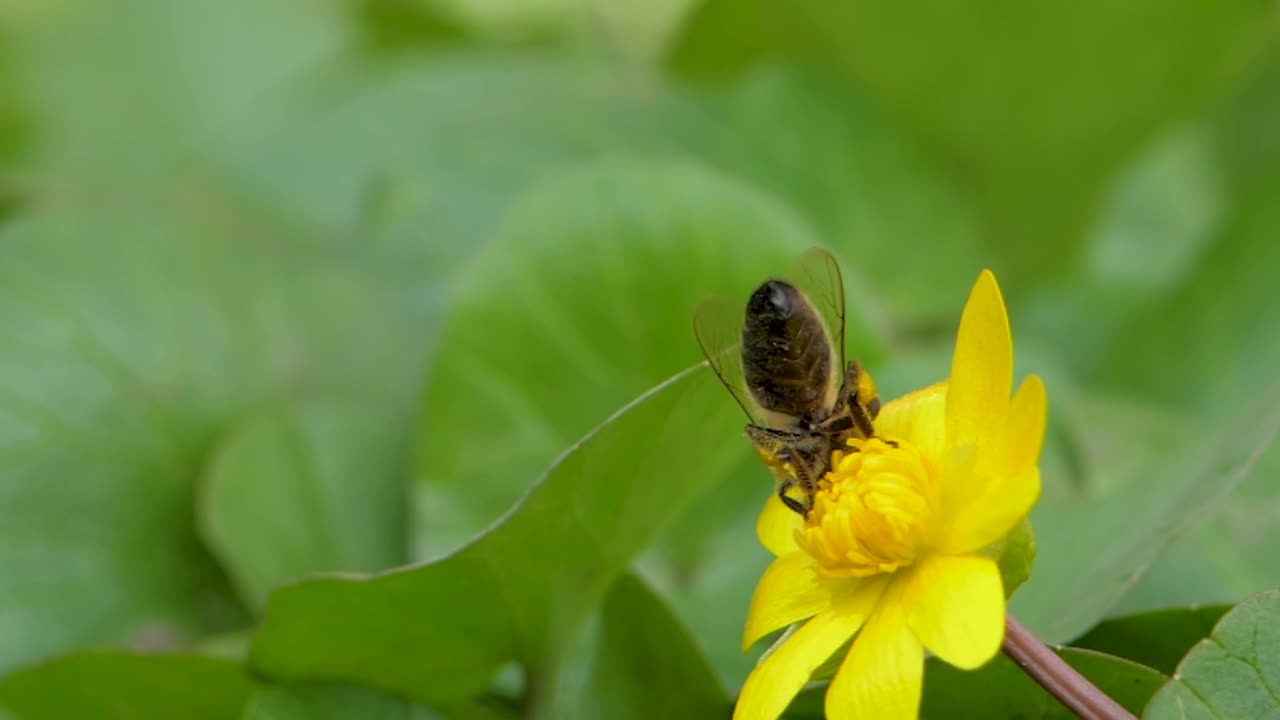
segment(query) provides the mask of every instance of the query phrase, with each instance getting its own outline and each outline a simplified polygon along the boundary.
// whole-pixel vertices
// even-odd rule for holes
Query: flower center
[[[830,577],[859,577],[892,571],[912,563],[928,542],[939,493],[939,474],[933,462],[908,442],[874,439],[851,439],[847,442],[853,451],[848,454],[837,451],[832,470],[822,478],[804,527],[796,532],[796,542],[815,559],[821,574]]]

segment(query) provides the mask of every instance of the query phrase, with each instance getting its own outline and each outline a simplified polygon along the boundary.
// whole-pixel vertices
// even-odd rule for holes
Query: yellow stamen
[[[796,543],[815,559],[820,573],[829,577],[862,577],[895,570],[911,564],[928,545],[939,493],[938,471],[932,461],[906,441],[887,442],[879,437],[867,440],[852,439],[848,442],[854,452],[836,454],[833,470],[822,478],[804,528],[796,531]]]

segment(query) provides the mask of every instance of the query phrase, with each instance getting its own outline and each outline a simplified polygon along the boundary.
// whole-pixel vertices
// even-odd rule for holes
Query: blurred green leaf
[[[1177,288],[1197,270],[1197,261],[1210,244],[1227,210],[1228,186],[1226,174],[1221,170],[1211,135],[1198,123],[1157,137],[1113,177],[1095,228],[1082,251],[1081,263],[1084,276],[1114,292],[1128,293],[1128,303]],[[1115,322],[1103,314],[1097,320]]]
[[[890,329],[907,341],[913,334],[952,327],[951,317],[986,261],[980,249],[978,219],[966,197],[865,98],[828,75],[795,67],[780,67],[753,72],[722,92],[690,96],[673,128],[685,134],[688,148],[724,171],[744,177],[794,206],[845,262],[844,269],[852,288],[851,300],[883,334]],[[928,262],[903,261],[927,256]]]
[[[749,77],[725,92],[703,94],[655,84],[614,67],[575,62],[547,53],[484,52],[449,51],[389,64],[360,65],[282,97],[272,123],[248,124],[224,170],[254,201],[323,237],[338,234],[412,266],[417,275],[453,268],[512,227],[505,214],[534,183],[583,163],[617,156],[654,161],[684,158],[709,165],[744,189],[772,197],[766,204],[785,205],[820,241],[843,254],[854,302],[882,327],[891,319],[923,324],[948,311],[981,266],[975,218],[959,194],[864,101],[824,76],[784,69]],[[923,264],[901,263],[902,255],[925,254],[935,261]]]
[[[1108,342],[1093,364],[1112,393],[1142,394],[1161,404],[1190,412],[1199,426],[1216,425],[1224,415],[1253,396],[1257,386],[1276,376],[1274,358],[1280,358],[1280,340],[1269,329],[1270,287],[1264,279],[1280,272],[1280,255],[1270,250],[1280,217],[1269,207],[1280,177],[1280,153],[1272,129],[1280,107],[1280,65],[1273,47],[1270,62],[1223,108],[1213,108],[1194,123],[1195,134],[1180,131],[1181,138],[1195,138],[1197,157],[1211,147],[1213,166],[1204,168],[1204,160],[1183,164],[1177,180],[1174,166],[1165,167],[1163,182],[1201,188],[1228,204],[1214,213],[1220,216],[1207,233],[1211,242],[1197,252],[1187,274],[1154,301],[1126,305],[1116,293],[1095,308],[1115,307],[1117,312],[1084,313],[1067,309],[1064,314],[1102,319],[1109,327]],[[1280,540],[1275,504],[1280,455],[1275,449],[1263,457],[1257,472],[1224,502],[1221,511],[1205,525],[1181,539],[1137,584],[1119,607],[1128,612],[1190,603],[1231,602],[1280,582],[1280,575],[1268,549]],[[1190,191],[1151,204],[1152,208],[1195,207],[1203,204]],[[1168,371],[1170,356],[1196,380],[1189,392],[1186,379]],[[1144,241],[1151,247],[1163,247],[1167,230]]]
[[[397,267],[410,266],[409,281],[450,275],[502,228],[504,211],[527,186],[547,174],[617,149],[637,153],[662,145],[662,133],[653,122],[667,102],[664,95],[598,67],[548,54],[506,52],[436,51],[424,57],[377,64],[357,63],[275,99],[269,122],[244,125],[223,161],[223,172],[249,200],[312,234],[391,258]]]
[[[1229,603],[1280,583],[1280,571],[1272,549],[1280,544],[1280,446],[1273,446],[1259,462],[1258,469],[1229,497],[1225,499],[1220,510],[1205,524],[1178,541],[1170,550],[1137,584],[1117,609],[1130,612],[1179,604],[1202,603]]]
[[[1280,161],[1280,139],[1273,130],[1280,118],[1280,43],[1271,42],[1266,60],[1247,80],[1243,87],[1221,108],[1213,108],[1212,127],[1222,166],[1236,189],[1245,189],[1272,174]]]
[[[5,171],[14,166],[26,150],[34,128],[28,116],[28,109],[22,105],[14,77],[12,52],[7,48],[0,48],[0,171]],[[5,183],[12,181],[0,174],[0,200],[7,198]],[[0,218],[8,214],[0,211]]]
[[[354,0],[362,43],[366,50],[376,52],[402,51],[427,47],[440,43],[455,42],[465,39],[466,33],[456,20],[438,7],[439,3],[428,0]]]
[[[1191,647],[1210,634],[1214,626],[1229,608],[1225,606],[1216,605],[1204,607],[1174,608],[1106,620],[1072,643],[1076,647],[1094,650],[1125,658],[1169,675],[1174,673],[1178,663]]]
[[[740,415],[710,371],[700,366],[675,377],[635,401],[574,446],[503,520],[474,542],[441,561],[368,578],[317,579],[281,589],[272,596],[251,654],[254,670],[270,677],[294,680],[313,678],[341,679],[428,701],[463,698],[480,690],[503,661],[516,658],[528,667],[531,687],[553,674],[556,657],[629,560],[726,470],[740,451],[735,431]]]
[[[970,672],[959,670],[942,662],[931,660],[927,667],[921,711],[921,718],[983,717],[988,718],[1060,718],[1064,720],[1076,717],[1004,655],[1000,655],[981,669]],[[1063,648],[1057,651],[1063,659],[1096,686],[1131,712],[1138,714],[1167,678],[1148,667],[1120,658],[1088,650]]]
[[[933,658],[927,660],[920,716],[928,720],[942,720],[950,718],[1017,718],[1021,720],[1069,720],[1076,717],[1004,655],[1000,655],[976,671],[962,671]],[[1070,665],[1131,712],[1139,713],[1150,698],[1167,679],[1159,672],[1124,659],[1088,650],[1061,648],[1057,652]],[[825,684],[812,686],[798,696],[783,717],[789,720],[818,720],[823,717],[823,702],[827,688]]]
[[[385,413],[356,404],[323,403],[285,409],[241,422],[216,449],[201,489],[198,513],[201,533],[251,606],[260,609],[272,589],[288,580],[319,571],[375,571],[406,561],[406,507],[409,477],[405,434],[390,432]]]
[[[1280,686],[1280,591],[1267,591],[1245,601],[1228,612],[1217,625],[1210,636],[1197,644],[1178,666],[1177,672],[1151,701],[1143,717],[1153,720],[1164,718],[1260,718],[1280,716],[1280,702],[1275,689]]]
[[[1074,499],[1103,499],[1117,488],[1129,482],[1150,483],[1149,474],[1154,466],[1163,462],[1170,454],[1185,450],[1205,432],[1198,424],[1175,412],[1145,403],[1063,382],[1055,384],[1052,412],[1056,418],[1059,438],[1072,455],[1071,462],[1079,476],[1071,481]],[[1044,369],[1052,373],[1055,368],[1045,363]],[[1050,502],[1060,501],[1060,497],[1050,496]]]
[[[673,607],[717,672],[722,686],[737,687],[755,664],[755,656],[741,650],[742,631],[753,589],[773,557],[756,540],[755,521],[765,499],[772,491],[774,479],[753,453],[744,452],[739,462],[706,493],[706,501],[680,517],[637,562],[637,572]]]
[[[437,720],[441,716],[427,708],[381,694],[372,690],[351,686],[272,687],[259,690],[250,698],[241,720]]]
[[[192,655],[153,655],[116,652],[91,651],[65,656],[12,673],[0,681],[0,712],[7,710],[20,720],[66,720],[70,718],[92,718],[106,720],[134,720],[138,718],[182,718],[186,720],[236,720],[254,688],[253,682],[238,663]]]
[[[1145,135],[1217,92],[1254,61],[1269,30],[1270,5],[1260,0],[1205,4],[1066,2],[1021,6],[1003,2],[902,4],[879,2],[830,3],[819,0],[781,5],[708,0],[694,11],[672,53],[673,68],[697,76],[723,76],[754,64],[794,58],[831,67],[879,98],[908,125],[946,154],[980,199],[1012,283],[1055,274],[1070,260],[1096,201],[1096,187]]]
[[[756,283],[787,265],[814,240],[797,218],[765,196],[726,177],[691,164],[613,161],[572,170],[536,186],[506,215],[503,231],[456,282],[448,323],[428,385],[419,466],[424,490],[419,510],[432,547],[425,554],[437,556],[495,517],[575,436],[654,382],[702,358],[693,334],[693,316],[702,299],[721,290],[745,297]],[[850,335],[866,337],[856,315],[850,315]],[[724,405],[737,408],[726,391]]]
[[[108,4],[77,1],[59,3],[58,9],[21,19],[5,30],[14,61],[14,82],[30,106],[38,133],[31,163],[51,181],[48,190],[61,191],[66,180],[90,181],[102,191],[116,191],[125,181],[152,180],[160,186],[172,170],[196,157],[216,155],[221,135],[242,118],[257,120],[258,100],[278,90],[279,85],[334,58],[350,41],[342,3],[300,3],[293,0],[206,2],[199,0],[121,0]],[[102,53],[102,38],[110,38],[117,52]]]
[[[196,193],[186,205],[173,196],[134,206],[43,213],[7,224],[0,234],[0,432],[0,576],[13,579],[0,587],[0,670],[87,641],[169,647],[204,632],[233,629],[247,620],[221,572],[196,535],[193,484],[222,434],[240,418],[307,397],[357,397],[389,409],[377,432],[402,433],[426,343],[416,338],[425,318],[401,309],[371,269],[293,246],[209,194]]]
[[[1280,384],[1259,389],[1254,402],[1213,433],[1167,453],[1164,457],[1136,468],[1120,468],[1116,479],[1099,481],[1096,486],[1104,489],[1095,493],[1074,493],[1046,482],[1046,495],[1031,517],[1037,531],[1038,553],[1033,577],[1012,599],[1011,611],[1043,639],[1054,642],[1078,636],[1112,607],[1176,538],[1206,519],[1251,471],[1262,454],[1273,445],[1280,430]],[[1121,434],[1131,428],[1116,428]]]
[[[1073,273],[1053,285],[1035,288],[1019,323],[1020,337],[1050,341],[1069,335],[1073,342],[1056,347],[1055,356],[1071,365],[1081,377],[1099,377],[1117,392],[1148,394],[1163,370],[1131,387],[1128,378],[1146,366],[1160,369],[1171,342],[1158,339],[1166,335],[1189,347],[1220,341],[1222,333],[1210,325],[1182,324],[1182,314],[1227,316],[1249,309],[1257,290],[1250,282],[1239,287],[1214,280],[1213,264],[1221,262],[1221,244],[1250,244],[1238,229],[1239,218],[1272,194],[1280,152],[1272,130],[1280,113],[1280,56],[1273,42],[1266,62],[1248,77],[1244,86],[1223,101],[1201,108],[1186,121],[1147,139],[1132,158],[1100,190],[1102,202]],[[1160,394],[1159,401],[1203,411],[1211,393],[1184,393],[1179,389]],[[1217,294],[1213,308],[1188,307],[1188,287],[1210,285]],[[1220,356],[1204,349],[1198,360],[1230,361],[1235,349],[1221,348]],[[1252,259],[1270,268],[1266,253]],[[1235,406],[1234,399],[1214,406],[1218,410]],[[1200,277],[1207,260],[1211,278]],[[1116,363],[1126,376],[1117,383]],[[1208,377],[1214,369],[1201,366],[1197,369]],[[1204,339],[1194,334],[1207,327],[1209,333]]]
[[[645,584],[628,574],[616,582],[603,603],[601,628],[596,654],[582,703],[580,717],[636,718],[700,719],[726,715],[730,701],[701,652],[671,611]]]
[[[1280,188],[1280,165],[1267,178],[1257,183],[1200,265],[1194,280],[1178,293],[1135,320],[1102,364],[1105,380],[1115,387],[1141,393],[1166,404],[1184,406],[1213,419],[1255,397],[1258,387],[1280,377],[1280,338],[1273,329],[1280,324],[1280,308],[1272,301],[1273,281],[1280,269],[1280,246],[1273,241],[1280,228],[1280,207],[1273,201]],[[1159,362],[1160,358],[1177,358],[1176,362]]]

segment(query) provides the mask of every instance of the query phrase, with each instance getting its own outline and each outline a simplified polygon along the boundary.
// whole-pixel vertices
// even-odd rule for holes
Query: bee
[[[846,448],[846,440],[853,437],[871,438],[880,404],[873,381],[856,360],[844,363],[845,305],[843,280],[835,257],[819,247],[805,251],[785,276],[766,280],[753,291],[745,306],[724,297],[712,297],[701,304],[694,317],[695,334],[705,358],[750,420],[745,431],[760,457],[780,481],[777,491],[781,501],[794,511],[807,516],[819,479],[831,469],[833,451]]]

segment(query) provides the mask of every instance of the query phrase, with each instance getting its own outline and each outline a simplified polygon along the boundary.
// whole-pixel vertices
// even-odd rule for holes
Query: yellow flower
[[[822,480],[807,520],[771,498],[756,527],[762,543],[776,556],[755,589],[744,633],[744,649],[777,629],[807,620],[760,662],[747,679],[735,708],[735,720],[777,718],[820,665],[853,638],[825,697],[828,718],[914,718],[918,715],[925,650],[958,667],[973,670],[993,658],[1003,639],[1005,597],[993,550],[1027,515],[1040,492],[1038,461],[1045,423],[1045,390],[1038,376],[1029,376],[1011,400],[1012,345],[1004,303],[993,274],[984,270],[972,290],[962,316],[949,379],[885,404],[876,422],[877,439],[851,441],[850,453],[837,453],[832,470]]]

